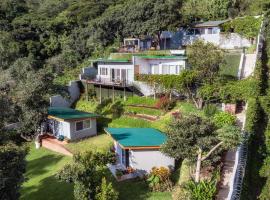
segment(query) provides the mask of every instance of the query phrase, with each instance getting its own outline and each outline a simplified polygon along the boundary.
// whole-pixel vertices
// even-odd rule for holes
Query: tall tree
[[[192,44],[187,47],[187,51],[188,61],[191,66],[192,70],[193,70],[197,71],[199,76],[198,77],[201,82],[208,83],[212,83],[214,79],[218,74],[220,67],[224,62],[224,54],[222,50],[218,47],[211,43],[206,43],[202,40],[197,40]]]
[[[176,159],[184,159],[186,158],[192,161],[196,159],[196,164],[195,181],[199,183],[200,177],[201,162],[207,159],[218,149],[222,147],[225,149],[229,149],[233,148],[237,146],[241,140],[241,135],[240,130],[236,127],[227,126],[222,128],[217,131],[215,126],[207,119],[204,119],[194,115],[190,115],[192,116],[185,117],[179,120],[175,120],[170,123],[168,127],[167,133],[168,139],[161,149],[166,154]]]

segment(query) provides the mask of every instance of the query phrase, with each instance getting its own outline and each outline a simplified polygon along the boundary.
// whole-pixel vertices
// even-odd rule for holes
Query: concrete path
[[[68,149],[64,147],[65,143],[63,142],[58,141],[56,138],[46,137],[48,138],[43,138],[42,141],[42,147],[46,148],[52,151],[54,151],[60,153],[64,155],[70,156],[74,156],[73,155]]]

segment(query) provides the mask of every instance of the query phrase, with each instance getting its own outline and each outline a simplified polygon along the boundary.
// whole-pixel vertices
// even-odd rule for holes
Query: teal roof
[[[146,59],[167,59],[182,60],[187,59],[187,57],[185,56],[181,56],[165,55],[164,56],[158,55],[140,55],[142,56],[138,56],[138,57]]]
[[[164,142],[165,144],[166,138],[167,138],[165,134],[155,129],[151,128],[106,128],[105,131],[112,136],[113,139],[119,143],[124,147],[160,147]]]
[[[49,108],[48,109],[48,115],[54,117],[65,120],[81,119],[86,118],[94,118],[99,116],[96,114],[80,111],[74,109],[63,107],[51,107]]]

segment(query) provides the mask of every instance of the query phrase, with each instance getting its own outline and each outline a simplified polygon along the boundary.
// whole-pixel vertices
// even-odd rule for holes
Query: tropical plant
[[[210,200],[214,199],[217,189],[217,182],[216,178],[212,178],[211,180],[203,180],[199,182],[198,183],[192,180],[187,183],[186,182],[185,188],[189,191],[191,200]]]
[[[218,112],[220,113],[216,113],[213,117],[213,121],[217,127],[221,128],[222,127],[226,125],[235,125],[236,121],[236,116],[233,115],[227,112]]]
[[[172,188],[172,183],[170,179],[170,171],[168,168],[162,167],[159,168],[153,167],[151,171],[147,180],[148,184],[149,182],[149,187],[154,191],[164,191],[169,190],[169,192]]]

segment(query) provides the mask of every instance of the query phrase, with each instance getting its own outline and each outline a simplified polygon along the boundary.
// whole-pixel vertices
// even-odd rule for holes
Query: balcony
[[[90,84],[109,86],[120,87],[125,88],[123,87],[128,87],[132,86],[132,82],[131,82],[127,80],[115,79],[107,78],[103,78],[99,76],[95,77],[97,78],[90,80],[85,81]]]

